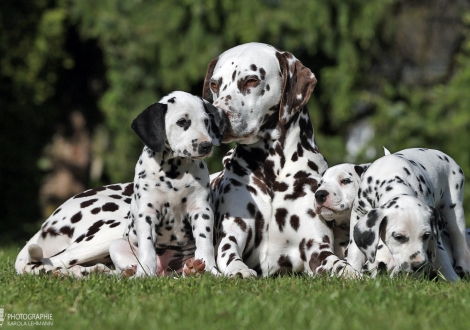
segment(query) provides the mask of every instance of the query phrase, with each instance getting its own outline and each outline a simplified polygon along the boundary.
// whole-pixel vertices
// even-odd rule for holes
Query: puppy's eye
[[[219,89],[219,88],[218,84],[214,81],[212,81],[210,82],[210,86],[211,90],[215,93],[218,93]]]
[[[175,123],[179,126],[182,127],[183,127],[187,126],[188,122],[186,119],[182,118],[180,119]]]
[[[430,237],[431,235],[432,234],[428,232],[422,235],[424,236],[422,237],[423,241],[428,240]]]
[[[396,234],[392,236],[394,237],[393,238],[398,242],[401,244],[403,244],[407,242],[408,242],[408,238],[405,236],[400,234]]]
[[[209,121],[206,117],[206,119],[204,119],[204,123],[207,128],[209,124]]]
[[[353,182],[348,178],[344,178],[346,179],[341,180],[341,184],[348,184]]]

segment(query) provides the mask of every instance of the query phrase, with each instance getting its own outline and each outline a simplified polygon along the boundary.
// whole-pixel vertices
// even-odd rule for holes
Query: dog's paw
[[[343,269],[339,270],[337,273],[338,276],[345,279],[360,279],[364,276],[361,273],[354,269],[351,265],[347,264],[346,264]]]
[[[37,275],[44,274],[48,274],[52,273],[55,269],[52,265],[42,264],[44,263],[38,262],[36,263],[28,263],[28,264],[24,266],[23,271],[24,274],[32,274]]]
[[[134,266],[133,264],[133,266],[126,268],[121,271],[121,276],[124,278],[129,278],[135,275],[137,271],[137,266]]]
[[[256,278],[257,276],[257,272],[254,270],[247,268],[243,269],[241,269],[234,271],[228,275],[230,276],[228,277],[237,277],[245,279],[246,278]]]
[[[205,271],[206,265],[204,261],[203,260],[191,258],[186,261],[183,270],[183,276],[191,276],[200,275],[204,273]]]

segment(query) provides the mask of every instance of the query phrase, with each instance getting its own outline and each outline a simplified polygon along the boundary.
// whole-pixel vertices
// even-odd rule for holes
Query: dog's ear
[[[364,254],[369,262],[372,263],[376,260],[375,259],[381,231],[384,230],[387,224],[387,218],[384,214],[383,210],[379,209],[373,209],[360,219],[354,228],[353,235],[355,242],[358,247]]]
[[[283,80],[283,86],[280,105],[279,116],[279,120],[283,123],[287,123],[291,117],[303,107],[308,101],[317,81],[314,74],[289,52],[281,51],[277,51],[276,56],[279,62]]]
[[[211,93],[210,85],[210,81],[213,75],[214,69],[218,61],[218,57],[214,59],[209,63],[207,68],[203,86],[202,97],[210,102],[213,102],[212,91]]]
[[[361,179],[362,176],[369,167],[372,164],[368,163],[367,164],[363,164],[357,165],[354,166],[355,171]]]
[[[154,103],[147,108],[134,119],[131,125],[131,127],[146,146],[155,152],[162,152],[164,149],[166,137],[165,126],[165,117],[167,110],[167,104],[158,103]]]
[[[440,214],[435,208],[430,206],[431,215],[430,218],[430,222],[432,233],[431,237],[430,237],[427,249],[427,255],[430,262],[434,262],[436,257],[437,244],[440,239],[442,231],[445,227],[445,221]]]
[[[229,122],[228,118],[222,110],[215,107],[204,99],[202,99],[203,105],[206,112],[209,116],[210,120],[210,124],[209,133],[212,140],[212,144],[216,145],[220,145]]]

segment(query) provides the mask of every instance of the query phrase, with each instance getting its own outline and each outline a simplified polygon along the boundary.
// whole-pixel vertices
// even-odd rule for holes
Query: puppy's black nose
[[[329,192],[325,190],[317,190],[315,194],[315,198],[318,203],[322,203],[325,202],[326,198],[329,194]]]
[[[212,148],[212,143],[210,142],[201,142],[198,147],[198,150],[199,154],[204,155],[205,155],[211,152]]]

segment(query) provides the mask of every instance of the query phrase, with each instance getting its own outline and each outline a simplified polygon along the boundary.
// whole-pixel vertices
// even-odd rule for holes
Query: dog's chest
[[[132,216],[134,221],[142,214],[155,214],[151,224],[154,244],[158,248],[164,248],[168,246],[185,246],[194,242],[190,215],[193,208],[198,207],[200,196],[209,194],[208,187],[208,169],[202,161],[194,161],[190,159],[176,159],[157,166],[150,167],[156,163],[143,163],[141,171],[136,171],[136,192],[134,196],[134,203],[132,203]]]

